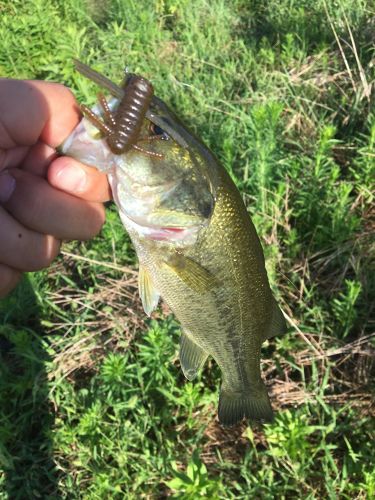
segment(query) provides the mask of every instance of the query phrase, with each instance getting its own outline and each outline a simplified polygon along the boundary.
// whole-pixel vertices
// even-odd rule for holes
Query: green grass
[[[370,320],[374,302],[374,280],[371,274],[373,217],[371,183],[375,169],[375,120],[371,87],[374,83],[374,3],[363,0],[244,1],[236,0],[77,1],[32,0],[0,3],[0,75],[9,77],[46,79],[68,84],[82,103],[94,104],[97,88],[73,71],[72,57],[77,57],[119,83],[125,65],[151,79],[157,92],[216,153],[238,185],[263,241],[270,278],[281,304],[292,323],[288,334],[265,345],[263,369],[277,414],[274,424],[222,429],[215,420],[220,373],[211,361],[194,384],[183,379],[177,356],[178,324],[164,306],[150,320],[146,320],[137,293],[135,253],[113,207],[101,234],[91,242],[65,244],[63,254],[48,271],[29,275],[12,295],[0,302],[0,498],[105,499],[174,497],[184,499],[375,498],[374,421],[374,340]]]

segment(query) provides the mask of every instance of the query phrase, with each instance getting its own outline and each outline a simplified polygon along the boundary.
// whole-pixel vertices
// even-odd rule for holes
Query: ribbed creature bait
[[[87,117],[102,133],[105,138],[110,151],[114,154],[119,155],[128,152],[132,147],[149,155],[161,158],[162,156],[157,153],[148,151],[136,144],[141,140],[146,141],[157,138],[154,135],[140,139],[140,133],[146,113],[150,105],[153,94],[153,88],[151,83],[142,77],[137,75],[129,75],[124,86],[124,94],[119,102],[115,114],[111,111],[105,97],[100,93],[98,99],[102,109],[103,120],[99,117],[90,109],[86,105],[81,105],[81,109]]]

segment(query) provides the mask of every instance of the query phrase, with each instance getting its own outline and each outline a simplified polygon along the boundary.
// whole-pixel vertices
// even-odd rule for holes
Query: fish
[[[123,225],[129,234],[136,251],[139,263],[139,292],[145,312],[149,316],[162,298],[168,305],[181,325],[179,356],[182,370],[188,381],[195,379],[210,355],[220,367],[222,378],[218,408],[219,423],[230,427],[245,419],[264,422],[273,421],[273,412],[267,389],[261,374],[261,346],[265,340],[286,333],[286,321],[269,285],[261,243],[239,191],[228,173],[215,156],[178,118],[163,101],[154,94],[140,126],[138,139],[133,137],[135,145],[147,143],[147,148],[157,155],[150,155],[133,148],[122,154],[114,154],[109,148],[104,135],[85,117],[59,148],[61,154],[71,156],[86,164],[106,172]],[[108,106],[115,111],[127,91],[81,62],[76,62],[76,69],[111,93],[113,97]],[[97,104],[92,111],[98,116],[103,116],[105,112]]]

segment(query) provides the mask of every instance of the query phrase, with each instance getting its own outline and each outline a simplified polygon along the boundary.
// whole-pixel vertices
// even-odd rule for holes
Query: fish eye
[[[150,125],[150,130],[151,134],[158,136],[165,140],[169,139],[169,135],[159,126],[151,122]]]

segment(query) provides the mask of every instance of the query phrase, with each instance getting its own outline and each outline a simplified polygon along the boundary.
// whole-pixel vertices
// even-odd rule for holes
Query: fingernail
[[[8,171],[4,171],[0,173],[0,203],[6,203],[10,198],[15,188],[16,184],[14,177],[9,174]]]
[[[57,173],[56,178],[55,186],[65,191],[73,193],[79,193],[85,190],[87,178],[85,171],[77,166],[70,165],[66,165]]]

